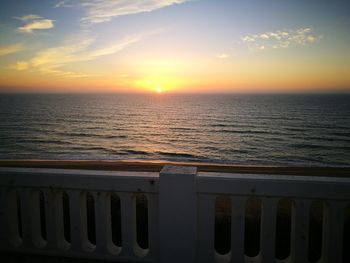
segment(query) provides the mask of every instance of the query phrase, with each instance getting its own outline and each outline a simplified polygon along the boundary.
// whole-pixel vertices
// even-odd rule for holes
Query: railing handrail
[[[123,261],[142,262],[159,262],[163,263],[192,262],[252,262],[257,263],[276,262],[275,245],[278,205],[283,198],[291,203],[290,216],[290,254],[286,262],[308,262],[311,209],[315,203],[321,204],[322,216],[317,220],[322,221],[322,252],[319,262],[341,262],[345,213],[350,201],[350,178],[330,176],[304,176],[264,174],[198,172],[196,167],[183,167],[165,166],[161,172],[84,170],[66,169],[32,168],[0,167],[0,226],[7,226],[0,228],[0,249],[8,251]],[[260,250],[256,257],[247,257],[244,248],[245,221],[247,204],[255,199],[260,202]],[[230,251],[226,254],[218,254],[215,247],[216,211],[223,208],[228,211],[230,230]],[[149,246],[145,249],[138,243],[137,222],[141,218],[147,220]],[[118,246],[112,239],[112,211],[119,211],[122,244]],[[149,208],[143,218],[137,215],[137,204],[143,203]],[[70,224],[70,242],[65,236],[67,217]],[[114,198],[118,198],[119,208],[112,210]],[[219,196],[226,200],[224,206],[218,205]],[[95,239],[89,237],[92,230],[96,235]],[[69,215],[62,216],[69,209]],[[95,218],[96,223],[92,223],[91,218]],[[87,205],[91,201],[93,205]]]
[[[15,187],[54,188],[65,189],[63,188],[74,189],[104,191],[111,191],[115,189],[115,186],[118,186],[118,191],[124,191],[131,192],[138,191],[154,193],[158,192],[158,182],[159,174],[154,172],[139,172],[117,171],[80,170],[62,169],[30,168],[0,167],[0,186]]]
[[[328,166],[324,167],[295,165],[245,165],[231,164],[213,163],[193,162],[157,161],[135,160],[129,161],[131,160],[0,160],[0,167],[46,168],[55,169],[67,169],[90,170],[134,171],[149,172],[160,172],[163,167],[167,165],[186,166],[192,166],[197,167],[198,172],[209,172],[254,174],[295,175],[299,176],[303,175],[308,176],[327,176],[331,175],[335,177],[350,177],[350,166]]]
[[[235,174],[205,173],[198,173],[197,180],[197,193],[217,194],[259,196],[291,197],[294,198],[321,198],[344,200],[350,200],[350,178],[328,177],[318,177],[282,175],[278,176],[266,174]]]
[[[260,196],[264,195],[286,197],[321,198],[326,195],[328,199],[350,199],[350,178],[338,177],[299,176],[283,175],[278,176],[266,174],[248,174],[200,172],[197,177],[197,191],[202,193],[223,194],[249,195],[253,195]],[[159,174],[155,172],[146,172],[85,170],[63,169],[36,168],[0,167],[0,184],[10,186],[34,187],[38,188],[43,187],[77,189],[113,190],[113,185],[118,184],[118,191],[133,191],[154,192],[158,192],[158,186]],[[145,186],[140,189],[140,182]],[[314,190],[309,192],[310,187]]]

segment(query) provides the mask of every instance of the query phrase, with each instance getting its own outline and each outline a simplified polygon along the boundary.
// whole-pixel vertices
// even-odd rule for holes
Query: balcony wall
[[[121,262],[304,262],[347,262],[347,253],[349,225],[348,219],[350,198],[350,178],[307,176],[199,172],[195,167],[166,166],[159,172],[143,172],[101,171],[31,168],[0,168],[0,249],[9,252],[109,260]]]

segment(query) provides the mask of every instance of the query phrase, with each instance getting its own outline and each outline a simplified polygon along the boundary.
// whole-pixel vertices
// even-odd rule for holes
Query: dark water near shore
[[[163,94],[159,95],[93,94],[25,94],[0,94],[0,159],[128,159],[186,161],[196,161],[255,165],[264,164],[268,165],[283,164],[289,165],[350,166],[350,95],[323,94],[315,95],[177,95]]]

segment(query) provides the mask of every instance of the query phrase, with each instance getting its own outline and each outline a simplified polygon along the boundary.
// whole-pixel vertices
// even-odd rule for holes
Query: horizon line
[[[34,94],[61,95],[87,94],[96,95],[101,94],[139,95],[152,95],[156,96],[179,95],[223,95],[227,94],[238,95],[256,95],[260,94],[262,95],[266,94],[267,95],[272,94],[289,95],[298,94],[302,95],[315,94],[313,95],[322,94],[326,95],[329,94],[350,94],[350,90],[339,90],[324,90],[290,91],[218,91],[212,92],[208,91],[186,92],[165,92],[159,93],[147,91],[41,91],[13,91],[0,91],[0,95],[12,95],[28,94],[36,95]]]

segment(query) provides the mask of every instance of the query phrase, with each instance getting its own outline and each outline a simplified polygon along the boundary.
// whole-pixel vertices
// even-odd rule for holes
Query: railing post
[[[197,167],[171,166],[165,166],[160,172],[159,195],[159,214],[160,218],[159,222],[160,238],[160,263],[195,262],[196,258],[197,226],[197,202],[196,181]]]

